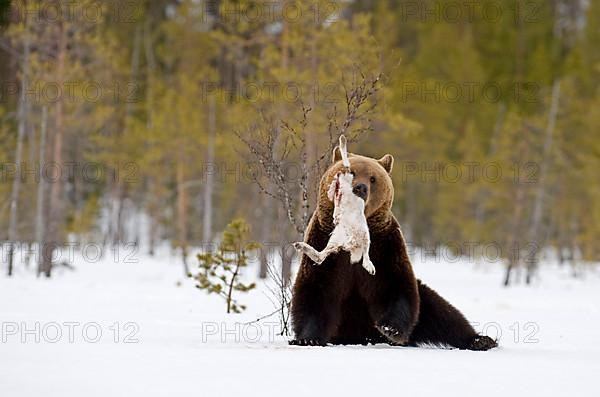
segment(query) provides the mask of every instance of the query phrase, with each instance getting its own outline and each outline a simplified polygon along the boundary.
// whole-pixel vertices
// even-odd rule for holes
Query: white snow
[[[165,253],[153,259],[138,253],[139,263],[125,263],[107,258],[92,264],[76,257],[74,271],[62,270],[51,280],[36,279],[32,269],[19,268],[12,280],[0,274],[0,396],[83,396],[260,395],[295,396],[318,395],[445,395],[514,396],[518,395],[575,396],[599,395],[600,348],[597,342],[600,320],[600,276],[593,268],[581,279],[571,278],[568,269],[552,265],[542,266],[539,279],[532,288],[520,285],[506,289],[501,286],[502,269],[498,264],[415,260],[414,267],[418,276],[461,310],[479,329],[499,338],[500,348],[487,352],[476,352],[431,348],[410,348],[379,346],[291,347],[269,327],[276,325],[277,318],[265,319],[260,328],[240,325],[274,310],[264,286],[239,299],[250,307],[243,315],[226,315],[224,301],[196,289],[192,280],[183,279],[181,262]],[[92,343],[99,328],[103,332],[98,342]]]

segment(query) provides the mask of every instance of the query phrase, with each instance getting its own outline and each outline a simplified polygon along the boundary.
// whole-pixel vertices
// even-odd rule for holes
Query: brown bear
[[[358,155],[350,154],[351,169],[354,174],[353,191],[365,200],[365,213],[371,237],[370,256],[377,270],[375,275],[371,275],[358,266],[350,264],[350,254],[343,251],[330,255],[321,265],[317,265],[304,255],[294,286],[291,310],[293,330],[296,338],[289,343],[296,345],[354,344],[385,343],[404,346],[409,345],[429,344],[473,350],[487,350],[496,346],[496,341],[486,336],[479,335],[459,311],[434,291],[415,278],[399,223],[391,212],[394,191],[390,175],[393,165],[393,157],[388,154],[378,160]],[[333,229],[333,203],[327,198],[327,191],[334,177],[343,167],[339,150],[335,148],[333,156],[333,163],[321,178],[317,209],[313,214],[305,234],[305,242],[320,251],[324,248]]]

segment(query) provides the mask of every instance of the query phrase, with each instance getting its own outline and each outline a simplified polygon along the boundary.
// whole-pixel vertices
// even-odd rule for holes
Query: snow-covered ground
[[[600,329],[600,274],[589,270],[583,279],[572,279],[568,270],[544,265],[534,287],[517,286],[506,289],[501,287],[502,269],[495,264],[454,263],[416,260],[414,264],[417,275],[463,311],[478,329],[499,337],[500,348],[487,352],[476,352],[430,348],[405,348],[380,345],[367,347],[291,347],[277,334],[276,318],[264,320],[260,327],[242,325],[247,321],[271,312],[273,307],[264,285],[240,299],[250,307],[243,315],[226,315],[224,303],[217,296],[209,296],[193,287],[193,281],[183,278],[179,260],[166,254],[158,258],[138,256],[138,263],[124,263],[123,254],[118,261],[106,258],[96,263],[75,259],[73,271],[64,269],[51,280],[36,279],[32,271],[20,267],[12,280],[0,274],[0,322],[2,326],[0,349],[0,397],[37,396],[128,396],[289,395],[300,396],[328,394],[371,395],[477,395],[481,396],[554,395],[599,395],[600,347],[597,342]]]

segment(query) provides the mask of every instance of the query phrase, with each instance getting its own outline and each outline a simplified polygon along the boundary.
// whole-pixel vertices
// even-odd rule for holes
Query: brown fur
[[[293,290],[292,311],[293,329],[297,338],[290,343],[301,345],[388,343],[398,345],[429,343],[475,350],[486,350],[497,345],[492,339],[478,335],[460,312],[432,290],[415,278],[399,223],[391,212],[393,197],[393,186],[390,176],[393,166],[393,156],[387,155],[378,160],[350,154],[351,171],[355,173],[353,185],[364,183],[368,188],[365,212],[371,236],[370,256],[377,269],[375,276],[368,275],[359,265],[351,265],[347,251],[331,255],[319,266],[315,266],[307,256],[303,257]],[[332,217],[333,205],[327,197],[327,189],[336,173],[342,169],[339,152],[334,150],[333,163],[321,179],[317,211],[313,214],[305,235],[305,241],[319,251],[325,247],[333,227]]]

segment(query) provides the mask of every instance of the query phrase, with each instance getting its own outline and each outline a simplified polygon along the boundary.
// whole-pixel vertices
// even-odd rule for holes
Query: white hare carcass
[[[357,263],[362,259],[362,265],[371,275],[375,274],[375,268],[369,257],[370,236],[364,211],[365,203],[362,198],[354,194],[352,185],[353,177],[348,159],[345,136],[340,136],[340,149],[344,170],[337,174],[331,184],[328,191],[328,197],[334,204],[333,222],[335,227],[325,248],[319,252],[305,242],[297,242],[293,245],[298,251],[306,255],[316,264],[320,264],[331,254],[343,250],[349,252],[351,263]]]

